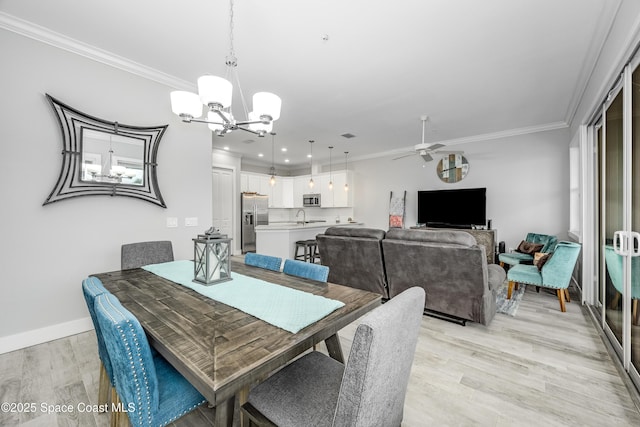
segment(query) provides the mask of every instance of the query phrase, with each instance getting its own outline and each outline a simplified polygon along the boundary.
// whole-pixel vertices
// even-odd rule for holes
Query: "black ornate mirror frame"
[[[65,104],[46,94],[47,98],[55,112],[59,122],[63,139],[62,166],[58,181],[43,205],[75,197],[96,195],[123,196],[141,199],[165,208],[166,207],[158,186],[156,170],[157,166],[156,162],[158,145],[168,125],[153,127],[141,127],[125,125],[115,122],[111,122],[87,115]],[[92,130],[119,135],[140,140],[143,145],[143,180],[142,185],[133,185],[109,182],[95,182],[82,180],[82,136],[84,130]]]

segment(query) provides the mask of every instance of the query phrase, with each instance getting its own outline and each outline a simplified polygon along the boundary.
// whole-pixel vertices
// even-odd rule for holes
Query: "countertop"
[[[284,222],[280,223],[276,222],[268,225],[262,225],[256,226],[256,232],[265,231],[273,231],[277,230],[281,231],[286,230],[298,230],[311,229],[326,228],[334,226],[360,226],[364,223],[356,222],[343,222],[339,223],[329,222],[312,222],[304,224],[300,224],[295,222]]]

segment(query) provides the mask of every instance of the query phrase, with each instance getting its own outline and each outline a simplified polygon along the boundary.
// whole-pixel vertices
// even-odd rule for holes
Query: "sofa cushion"
[[[330,227],[324,233],[316,236],[322,264],[329,267],[328,281],[334,283],[374,292],[381,294],[384,298],[388,298],[387,284],[381,242],[385,234],[383,230],[352,227]]]
[[[350,227],[339,226],[335,227],[330,227],[324,231],[324,235],[335,236],[354,237],[373,238],[379,240],[385,239],[385,231],[377,229],[370,228],[356,227]]]
[[[391,229],[386,234],[386,239],[411,241],[442,244],[458,245],[468,247],[476,246],[477,244],[476,239],[470,234],[463,231],[449,230],[433,230],[411,229]]]

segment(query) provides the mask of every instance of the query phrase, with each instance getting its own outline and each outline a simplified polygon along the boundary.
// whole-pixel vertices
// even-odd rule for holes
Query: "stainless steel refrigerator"
[[[242,253],[251,252],[255,252],[256,248],[256,236],[255,227],[258,225],[269,225],[268,214],[268,196],[254,193],[242,193],[241,202],[241,247]]]

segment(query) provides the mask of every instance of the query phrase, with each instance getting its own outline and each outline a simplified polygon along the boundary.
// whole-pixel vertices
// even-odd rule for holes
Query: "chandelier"
[[[227,67],[225,78],[211,75],[202,76],[197,80],[198,94],[186,91],[174,91],[170,93],[172,111],[187,123],[195,122],[208,124],[209,128],[219,136],[223,136],[232,131],[238,129],[253,133],[261,137],[272,131],[274,121],[280,118],[281,100],[277,95],[267,92],[258,92],[253,95],[253,111],[249,112],[246,106],[239,80],[237,70],[237,60],[234,49],[233,29],[234,27],[233,0],[230,0],[230,19],[229,34],[230,48],[225,63]],[[247,121],[236,121],[231,110],[233,85],[229,79],[233,79],[237,85]],[[200,119],[203,113],[203,105],[208,109],[206,118]]]

